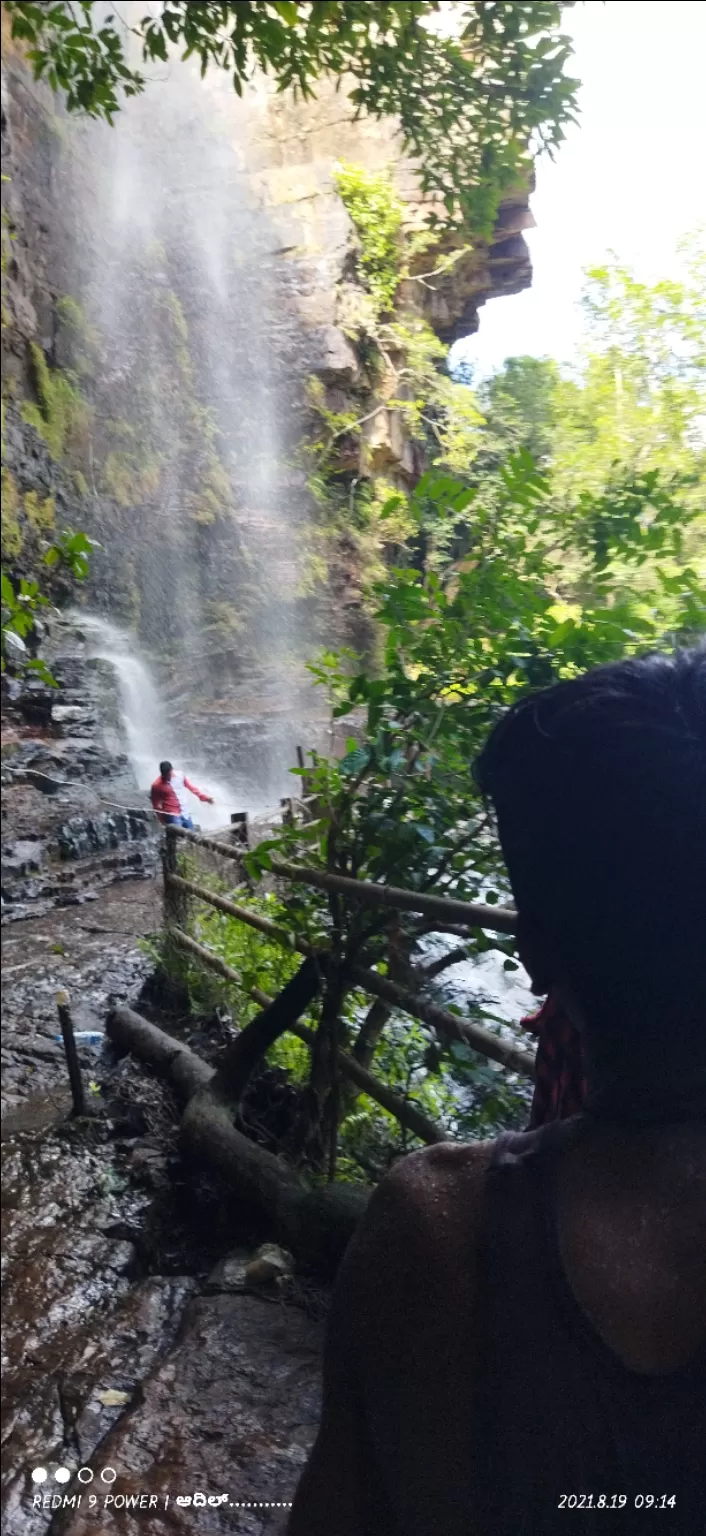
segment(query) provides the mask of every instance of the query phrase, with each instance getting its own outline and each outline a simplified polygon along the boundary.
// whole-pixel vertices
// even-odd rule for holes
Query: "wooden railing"
[[[180,840],[242,866],[244,848],[175,826],[166,828],[164,867],[165,893],[165,920],[171,938],[182,950],[225,979],[243,988],[242,978],[218,956],[183,930],[189,900],[196,900],[222,912],[286,948],[308,956],[314,952],[312,946],[270,920],[178,873],[177,847]],[[468,932],[480,928],[508,935],[515,931],[516,915],[512,909],[486,904],[461,902],[454,899],[380,885],[288,863],[273,857],[270,871],[276,878],[334,892],[365,905],[415,913],[438,923],[439,931]],[[352,986],[432,1027],[443,1041],[456,1040],[507,1069],[531,1079],[534,1074],[533,1054],[474,1022],[466,1020],[412,990],[365,966],[352,964],[346,974]],[[444,1140],[444,1133],[407,1098],[403,1098],[340,1050],[337,1058],[341,1072],[425,1142]],[[311,1045],[314,1034],[299,1023],[291,1031]],[[272,1000],[256,988],[249,993],[264,1007]]]

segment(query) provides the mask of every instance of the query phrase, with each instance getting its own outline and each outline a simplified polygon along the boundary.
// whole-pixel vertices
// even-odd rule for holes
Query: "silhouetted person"
[[[185,795],[187,791],[204,803],[213,804],[213,798],[199,789],[188,780],[184,774],[175,770],[170,762],[166,760],[160,763],[160,775],[153,783],[150,791],[152,806],[161,824],[180,825],[193,831],[193,821],[189,814]]]
[[[289,1536],[534,1536],[657,1531],[689,1536],[705,1528],[706,1447],[706,651],[671,658],[655,655],[602,668],[519,702],[494,730],[476,766],[479,784],[492,802],[519,915],[520,946],[536,990],[553,995],[582,1035],[587,1085],[583,1113],[489,1143],[434,1147],[404,1158],[379,1186],[339,1273],[329,1327],[320,1433],[295,1499]]]

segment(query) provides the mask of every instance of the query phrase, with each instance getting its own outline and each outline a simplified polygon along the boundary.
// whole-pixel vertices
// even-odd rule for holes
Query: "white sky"
[[[537,228],[526,233],[534,267],[533,287],[522,294],[490,302],[480,310],[480,332],[459,346],[481,375],[494,369],[510,354],[552,355],[560,361],[569,360],[581,336],[581,318],[578,306],[584,267],[598,265],[611,249],[645,281],[678,275],[677,241],[706,222],[706,98],[703,91],[706,62],[706,0],[588,0],[565,14],[563,29],[574,38],[575,52],[568,71],[581,80],[579,126],[570,128],[554,162],[544,157],[537,164],[537,189],[531,201]]]

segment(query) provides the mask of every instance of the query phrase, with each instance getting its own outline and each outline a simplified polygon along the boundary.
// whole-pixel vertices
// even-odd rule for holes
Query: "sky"
[[[537,164],[537,187],[530,204],[538,227],[527,232],[534,272],[532,288],[518,295],[491,301],[480,310],[480,332],[456,347],[472,363],[477,377],[494,370],[511,354],[549,355],[569,363],[581,339],[580,297],[584,268],[599,265],[611,249],[645,281],[680,275],[676,244],[686,234],[706,224],[705,126],[703,84],[706,51],[706,0],[589,0],[564,15],[563,30],[573,36],[575,52],[568,71],[581,80],[579,125],[570,129],[553,162],[544,156]]]

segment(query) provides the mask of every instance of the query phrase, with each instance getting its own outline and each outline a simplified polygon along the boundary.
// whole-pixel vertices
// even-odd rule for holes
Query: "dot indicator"
[[[54,1474],[56,1482],[63,1484],[68,1483],[71,1476],[71,1472],[69,1468],[63,1467],[59,1467]]]
[[[78,1472],[78,1480],[83,1484],[90,1483],[94,1477],[94,1471],[89,1467],[81,1467]]]
[[[44,1467],[37,1467],[32,1470],[31,1477],[33,1482],[38,1484],[43,1483],[47,1480],[48,1473]]]
[[[101,1470],[101,1480],[105,1483],[112,1484],[115,1480],[117,1476],[117,1473],[115,1469],[111,1467],[106,1467]]]

